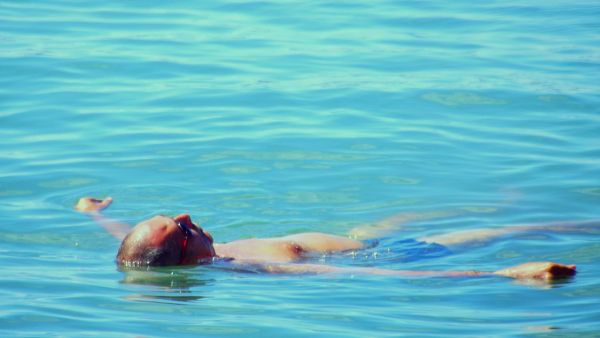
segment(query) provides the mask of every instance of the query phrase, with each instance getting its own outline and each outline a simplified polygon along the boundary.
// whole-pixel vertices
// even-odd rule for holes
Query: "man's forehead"
[[[175,221],[170,217],[163,215],[157,215],[153,217],[152,218],[142,222],[142,224],[155,225],[166,225],[175,224]]]

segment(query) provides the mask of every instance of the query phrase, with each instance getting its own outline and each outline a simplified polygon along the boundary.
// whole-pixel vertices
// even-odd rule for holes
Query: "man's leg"
[[[466,207],[450,210],[435,211],[420,213],[408,213],[395,215],[384,219],[373,224],[361,225],[354,228],[348,232],[348,236],[353,239],[361,240],[385,237],[395,232],[402,230],[404,225],[409,222],[429,220],[441,218],[446,218],[475,213],[486,213],[495,212],[497,208]]]
[[[566,221],[538,224],[515,225],[498,228],[476,229],[431,236],[419,238],[420,241],[431,243],[435,243],[450,247],[466,246],[483,244],[491,241],[508,238],[514,238],[520,235],[540,233],[562,233],[585,234],[600,234],[600,220],[587,220],[585,221]]]
[[[398,214],[387,218],[373,224],[367,224],[358,226],[352,229],[348,232],[348,236],[353,239],[360,240],[379,238],[387,236],[398,231],[403,230],[403,225],[410,222],[452,217],[470,214],[481,213],[490,213],[498,211],[499,208],[512,204],[521,197],[521,192],[513,188],[504,188],[500,190],[501,201],[498,201],[497,207],[463,207],[449,210],[435,211],[420,213],[414,213]]]

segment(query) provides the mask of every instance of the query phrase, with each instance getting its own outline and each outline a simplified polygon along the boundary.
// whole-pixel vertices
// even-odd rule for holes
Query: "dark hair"
[[[173,241],[166,241],[163,246],[158,247],[149,245],[142,240],[135,240],[130,233],[123,240],[116,257],[117,264],[129,267],[158,266],[176,265],[179,258],[179,250],[173,247]]]

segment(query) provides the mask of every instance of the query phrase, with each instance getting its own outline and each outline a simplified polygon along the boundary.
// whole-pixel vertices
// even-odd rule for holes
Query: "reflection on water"
[[[214,283],[214,279],[203,279],[201,270],[197,268],[194,269],[182,267],[166,268],[138,268],[140,269],[120,267],[119,271],[123,272],[124,276],[120,283],[142,286],[149,286],[152,288],[143,288],[142,293],[127,296],[125,299],[146,301],[151,300],[162,300],[184,302],[195,301],[203,299],[202,292],[202,287],[210,285]],[[192,292],[192,288],[197,289]]]
[[[541,289],[551,289],[564,287],[571,283],[574,283],[576,278],[574,275],[569,277],[560,278],[549,281],[546,281],[534,279],[526,279],[514,280],[513,283],[517,285],[536,288]]]

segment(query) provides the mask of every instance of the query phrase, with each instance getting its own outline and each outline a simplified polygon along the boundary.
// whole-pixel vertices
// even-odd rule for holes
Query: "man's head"
[[[215,256],[212,236],[192,222],[188,214],[183,214],[173,218],[162,216],[156,216],[140,223],[125,237],[117,254],[117,264],[128,266],[157,266],[180,265],[192,265],[200,263]]]

